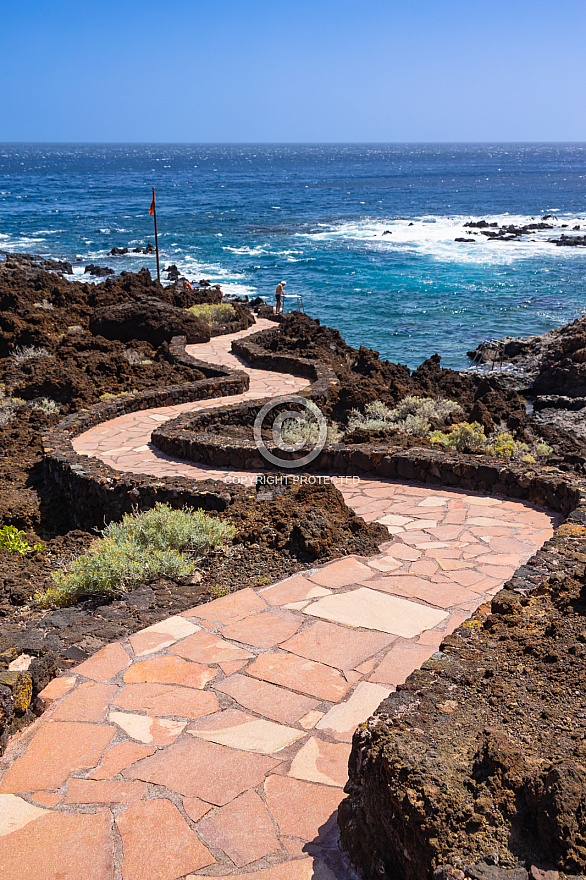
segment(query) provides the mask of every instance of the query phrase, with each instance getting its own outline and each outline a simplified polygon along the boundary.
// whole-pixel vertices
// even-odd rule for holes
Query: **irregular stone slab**
[[[372,682],[381,683],[395,686],[404,682],[409,675],[434,653],[435,647],[417,643],[399,642],[394,645],[369,679]]]
[[[316,728],[327,732],[336,739],[345,742],[351,742],[353,733],[357,726],[368,719],[378,707],[382,701],[388,697],[392,689],[369,682],[361,682],[347,701],[334,706],[316,723]]]
[[[217,675],[217,670],[201,664],[188,662],[179,657],[171,656],[165,656],[155,658],[137,663],[125,672],[123,678],[126,683],[150,682],[176,684],[194,688],[201,689]]]
[[[10,834],[20,829],[41,816],[46,814],[48,811],[30,804],[23,799],[12,794],[0,794],[0,837]]]
[[[362,627],[409,638],[435,626],[449,615],[444,612],[388,595],[364,587],[358,589],[326,597],[315,602],[306,609],[307,614],[352,626]]]
[[[319,720],[323,717],[325,713],[321,711],[309,711],[306,715],[299,719],[299,724],[306,730],[308,730],[315,726]]]
[[[111,814],[107,809],[94,814],[83,814],[51,812],[19,830],[0,839],[0,875],[3,880],[69,880],[113,880]]]
[[[212,805],[197,798],[191,798],[185,797],[182,801],[184,810],[192,821],[196,824],[212,807]]]
[[[164,633],[148,631],[143,631],[133,635],[129,638],[135,657],[140,658],[159,651],[165,648],[175,644],[176,640],[174,637]]]
[[[152,718],[148,716],[111,711],[108,719],[123,729],[129,736],[141,742],[158,746],[166,746],[174,742],[186,726],[186,722],[182,722],[161,718]]]
[[[225,805],[244,791],[256,787],[280,762],[272,758],[236,750],[197,738],[183,738],[166,749],[135,764],[123,772],[123,776],[164,786],[184,796],[195,797],[218,806]]]
[[[338,671],[322,664],[286,653],[262,654],[247,668],[247,673],[253,677],[305,693],[323,700],[338,702],[349,689],[349,684]]]
[[[203,819],[198,826],[198,832],[203,841],[213,848],[221,849],[230,857],[237,867],[243,867],[280,849],[280,844],[274,830],[272,820],[261,798],[254,791],[247,791],[211,817]]]
[[[337,588],[350,585],[361,581],[373,575],[372,571],[368,566],[363,564],[352,558],[338,560],[338,561],[328,564],[322,569],[310,576],[310,578],[313,582],[325,587],[333,588]]]
[[[269,610],[223,627],[221,632],[224,638],[244,643],[260,648],[271,648],[291,637],[296,632],[303,621],[302,617],[289,611],[277,610]]]
[[[289,745],[304,736],[303,732],[284,725],[247,715],[235,709],[228,709],[213,716],[200,719],[189,728],[188,732],[193,735],[206,740],[238,749],[266,754],[272,754]]]
[[[172,880],[215,863],[215,859],[188,826],[178,809],[167,799],[159,798],[134,804],[125,810],[116,820],[123,842],[123,854],[122,874],[123,880]]]
[[[61,676],[54,679],[37,695],[49,705],[53,702],[58,699],[73,688],[77,682],[77,676]]]
[[[454,583],[444,583],[433,581],[434,572],[431,572],[428,580],[416,576],[406,575],[390,576],[371,581],[368,586],[381,591],[406,597],[420,599],[430,604],[446,609],[452,606],[474,599],[478,594]],[[472,582],[481,580],[482,576],[466,568],[469,563],[463,563],[465,580],[470,574]],[[442,559],[440,563],[448,563],[447,559]]]
[[[179,639],[183,639],[199,631],[200,627],[181,616],[175,615],[152,625],[131,636],[129,640],[136,657],[142,657],[147,654],[167,648],[174,644]]]
[[[314,841],[318,838],[321,828],[322,833],[335,822],[338,805],[345,796],[340,788],[316,784],[273,774],[267,778],[264,787],[268,806],[283,835],[300,838],[307,841]]]
[[[92,768],[98,763],[103,753],[116,733],[116,728],[112,726],[67,722],[52,722],[42,725],[30,743],[25,754],[16,760],[9,769],[0,788],[1,792],[20,792],[44,789],[53,790],[59,788],[72,772]]]
[[[75,690],[64,698],[55,709],[52,719],[56,721],[70,721],[99,722],[105,719],[108,709],[108,704],[118,689],[117,685],[109,685],[91,682],[82,682]]]
[[[148,790],[146,783],[127,781],[98,781],[87,779],[73,778],[68,781],[66,797],[64,803],[69,804],[114,803],[128,803],[139,800],[147,796]]]
[[[232,644],[224,639],[205,631],[201,631],[196,634],[182,641],[168,652],[187,659],[203,663],[222,663],[253,658],[253,654],[241,647]]]
[[[226,676],[229,676],[241,669],[245,666],[247,661],[229,661],[225,662],[221,662],[218,664]]]
[[[336,880],[335,876],[324,864],[313,858],[302,858],[252,873],[238,874],[238,880]]]
[[[216,685],[215,690],[229,695],[244,707],[265,717],[284,724],[289,724],[295,722],[318,705],[318,701],[314,699],[294,693],[290,690],[282,688],[261,680],[252,679],[246,675],[235,674]]]
[[[198,617],[207,623],[225,624],[239,620],[253,613],[263,610],[267,607],[265,602],[250,587],[183,612],[182,616],[189,617]]]
[[[155,748],[148,746],[132,742],[122,742],[110,748],[105,754],[101,763],[97,769],[90,774],[89,778],[97,780],[109,779],[115,776],[122,770],[141,759],[150,756],[155,752]]]
[[[59,804],[63,799],[63,795],[53,792],[40,791],[33,794],[31,796],[35,802],[48,807],[53,807]]]
[[[170,636],[176,640],[185,638],[200,630],[200,627],[180,615],[175,615],[148,627],[135,634],[136,635],[147,633],[158,633]]]
[[[217,699],[213,693],[189,688],[153,683],[141,683],[128,685],[120,691],[113,702],[117,706],[123,709],[134,710],[143,710],[157,716],[172,716],[192,719],[219,711],[219,705]]]
[[[350,752],[350,746],[344,743],[330,743],[312,736],[299,751],[292,762],[289,775],[295,778],[332,786],[343,787],[348,779],[348,760]]]
[[[130,666],[131,661],[127,653],[119,643],[114,643],[103,648],[87,660],[75,668],[75,672],[86,677],[98,682],[102,682],[107,681],[113,678],[119,673]]]
[[[259,591],[262,598],[272,606],[277,605],[285,605],[289,603],[299,602],[313,598],[319,598],[325,595],[329,595],[331,591],[323,587],[317,585],[308,579],[301,576],[295,576],[281,583],[276,584]]]
[[[315,661],[344,670],[351,669],[393,643],[394,637],[374,631],[359,631],[320,621],[280,644],[283,649]]]

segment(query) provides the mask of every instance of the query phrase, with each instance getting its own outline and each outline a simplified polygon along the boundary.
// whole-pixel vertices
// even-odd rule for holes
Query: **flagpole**
[[[153,198],[152,202],[153,210],[154,225],[155,241],[156,252],[157,274],[157,279],[160,284],[160,275],[159,252],[158,238],[157,225],[156,210],[155,199],[155,187],[152,188]]]

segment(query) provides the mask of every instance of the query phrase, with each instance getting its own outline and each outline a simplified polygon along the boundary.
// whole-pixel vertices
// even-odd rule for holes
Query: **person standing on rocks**
[[[276,306],[275,313],[278,314],[282,312],[282,299],[285,297],[283,289],[287,282],[283,281],[277,285],[276,292]]]

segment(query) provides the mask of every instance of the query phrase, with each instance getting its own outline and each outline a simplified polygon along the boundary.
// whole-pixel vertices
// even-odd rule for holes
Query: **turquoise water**
[[[90,261],[122,271],[146,265],[155,274],[155,257],[107,257],[112,246],[136,246],[154,238],[149,209],[152,185],[157,187],[157,208],[162,266],[174,262],[190,279],[209,278],[229,292],[265,296],[273,302],[276,282],[287,280],[286,293],[302,296],[306,311],[339,329],[349,343],[377,348],[383,356],[414,366],[436,351],[446,366],[466,366],[465,352],[486,338],[540,333],[586,312],[586,248],[559,248],[547,242],[548,233],[535,233],[533,241],[494,243],[483,240],[474,245],[455,243],[466,219],[524,223],[548,213],[586,233],[586,145],[52,145],[0,144],[0,249],[32,252],[78,262],[76,274]]]

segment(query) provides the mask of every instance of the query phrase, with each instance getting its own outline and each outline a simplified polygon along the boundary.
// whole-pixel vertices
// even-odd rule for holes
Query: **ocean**
[[[384,357],[415,367],[433,352],[441,355],[443,366],[467,367],[466,352],[485,339],[541,333],[586,312],[586,248],[557,247],[546,239],[580,226],[586,234],[586,144],[366,144],[360,145],[0,144],[0,250],[28,252],[72,261],[77,279],[91,261],[119,272],[147,266],[155,276],[155,256],[107,256],[112,247],[134,247],[154,240],[150,214],[151,186],[156,186],[161,267],[173,263],[190,279],[208,278],[229,293],[266,297],[272,304],[277,282],[287,280],[285,309],[295,307],[299,295],[307,312],[339,330],[350,345],[374,347]],[[464,222],[481,220],[516,225],[539,221],[546,214],[554,215],[555,231],[538,231],[518,242],[493,242],[476,232],[477,243],[458,243],[453,239],[471,235]]]

